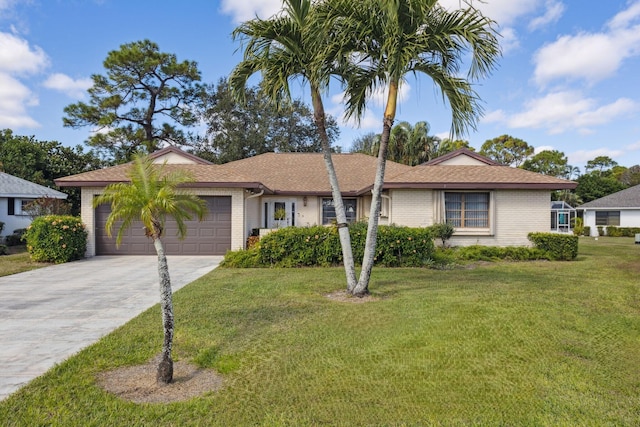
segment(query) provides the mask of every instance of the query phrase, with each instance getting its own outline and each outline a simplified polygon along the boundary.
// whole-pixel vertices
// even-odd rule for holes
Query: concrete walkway
[[[99,256],[75,262],[53,266],[0,278],[0,385],[0,401],[28,382],[115,329],[160,301],[156,256]],[[222,257],[169,256],[168,261],[173,290],[175,291],[217,267]]]

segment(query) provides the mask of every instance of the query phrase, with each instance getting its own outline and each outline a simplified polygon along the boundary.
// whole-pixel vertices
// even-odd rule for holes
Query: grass
[[[640,247],[627,238],[585,238],[580,240],[580,255],[575,262],[496,263],[469,269],[442,271],[419,269],[375,269],[371,289],[377,300],[362,304],[332,301],[324,295],[345,286],[342,269],[241,270],[218,269],[177,292],[174,300],[177,323],[175,354],[177,359],[187,359],[225,374],[224,389],[180,404],[133,404],[114,397],[96,386],[95,375],[115,367],[143,363],[159,351],[161,344],[160,314],[157,306],[55,368],[0,403],[0,421],[9,426],[55,425],[64,426],[134,425],[138,426],[323,425],[527,425],[640,425]]]
[[[6,255],[0,256],[0,277],[45,267],[52,264],[46,263],[40,263],[32,261],[24,246],[14,246],[9,248],[10,254]]]

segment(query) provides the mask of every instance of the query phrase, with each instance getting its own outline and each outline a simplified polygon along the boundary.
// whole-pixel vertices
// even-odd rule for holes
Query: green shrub
[[[5,223],[1,221],[0,222],[0,235],[4,229]]]
[[[584,226],[583,219],[579,217],[575,217],[573,220],[574,224],[573,225],[573,234],[577,236],[583,235],[584,231]]]
[[[602,226],[597,226],[598,234],[600,236],[604,236],[605,234],[604,227]]]
[[[450,239],[453,235],[455,231],[454,227],[447,223],[440,223],[434,225],[430,227],[432,235],[436,238],[440,239],[442,243],[442,247],[446,247],[446,241]]]
[[[289,227],[277,230],[261,238],[259,246],[260,260],[261,264],[282,267],[322,266],[336,266],[342,263],[342,252],[337,227],[313,226],[311,227]],[[392,226],[379,226],[374,264],[392,267],[401,266],[424,266],[430,263],[434,252],[433,238],[428,228],[415,228]],[[355,262],[360,262],[363,257],[366,238],[367,223],[360,222],[348,226],[352,242],[352,249]]]
[[[548,253],[551,260],[572,260],[576,258],[578,253],[578,236],[565,234],[547,233],[529,233],[528,238],[535,246],[535,247]]]
[[[0,244],[0,256],[3,255],[7,255],[9,254],[8,247],[6,245]]]
[[[16,246],[24,244],[24,240],[23,237],[26,232],[26,229],[22,228],[21,229],[17,229],[13,231],[13,234],[5,236],[5,244],[8,246]]]
[[[632,227],[623,227],[607,226],[606,229],[606,235],[610,237],[634,237],[636,233],[640,233],[640,228]]]
[[[500,260],[523,261],[546,259],[550,258],[549,254],[545,251],[539,248],[535,248],[521,246],[505,247],[490,246],[472,245],[474,246],[461,247],[457,248],[457,254],[458,258],[463,260],[492,261]]]
[[[584,227],[583,234],[585,236],[590,236],[591,231],[591,227],[589,226],[584,226],[583,229]]]
[[[30,254],[32,260],[39,262],[44,262],[63,263],[82,258],[86,252],[87,233],[80,219],[76,217],[66,216],[49,215],[35,218],[25,234],[25,238],[27,243],[27,249]]]
[[[254,268],[265,267],[261,262],[259,246],[255,245],[246,250],[228,251],[220,265],[221,267],[234,268]]]

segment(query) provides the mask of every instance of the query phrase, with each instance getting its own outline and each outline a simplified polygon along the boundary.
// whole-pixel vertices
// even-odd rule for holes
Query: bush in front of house
[[[261,264],[281,267],[334,266],[342,264],[342,253],[338,231],[335,227],[313,226],[309,227],[289,227],[277,230],[262,237],[257,247]],[[402,266],[423,266],[428,265],[434,254],[433,238],[428,228],[414,228],[394,226],[379,226],[374,264],[391,267]],[[353,257],[356,263],[360,263],[363,257],[366,238],[366,223],[361,222],[349,225],[352,242]],[[255,267],[253,255],[244,251],[228,252],[222,265],[231,266],[248,264]]]
[[[589,226],[584,226],[583,229],[583,235],[586,236],[590,236],[591,231],[591,227]]]
[[[440,223],[434,225],[430,227],[434,238],[440,239],[442,243],[442,247],[446,247],[446,242],[452,237],[455,231],[454,227],[447,223]]]
[[[607,226],[606,229],[606,235],[610,237],[633,237],[637,234],[640,234],[640,228],[634,227],[625,227]]]
[[[459,259],[469,261],[491,261],[504,260],[515,261],[548,260],[551,258],[548,252],[537,247],[529,247],[519,246],[505,247],[489,246],[474,245],[470,246],[456,248],[456,255]]]
[[[578,253],[578,236],[565,234],[551,233],[529,233],[528,238],[535,246],[535,247],[548,253],[551,260],[572,260],[576,258]]]
[[[26,232],[24,237],[27,244],[27,248],[32,260],[39,262],[44,262],[63,263],[82,258],[85,254],[87,241],[87,233],[84,226],[79,218],[71,216],[48,215],[35,218]]]
[[[23,245],[24,243],[23,237],[26,232],[26,228],[22,228],[14,230],[12,234],[5,237],[5,244],[8,246],[16,246]]]

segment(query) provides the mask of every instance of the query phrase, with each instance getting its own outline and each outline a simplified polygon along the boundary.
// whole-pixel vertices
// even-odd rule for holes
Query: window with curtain
[[[337,219],[336,218],[335,207],[332,198],[322,198],[322,224],[326,225],[330,224]],[[357,199],[343,199],[347,221],[350,223],[356,221],[357,215]]]
[[[490,196],[488,192],[445,192],[445,218],[447,223],[457,228],[489,228],[489,206]]]

